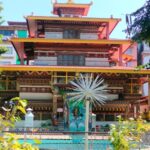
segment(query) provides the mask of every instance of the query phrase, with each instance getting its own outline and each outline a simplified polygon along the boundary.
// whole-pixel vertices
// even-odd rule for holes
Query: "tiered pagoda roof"
[[[72,39],[52,39],[34,38],[13,38],[11,41],[15,48],[17,52],[20,59],[21,59],[21,57],[25,55],[28,57],[33,57],[34,55],[34,50],[38,50],[38,49],[42,50],[46,50],[50,52],[63,52],[62,47],[64,47],[67,52],[74,50],[75,53],[87,53],[91,51],[89,48],[93,48],[92,53],[100,53],[104,52],[110,54],[115,54],[118,58],[119,52],[118,50],[121,46],[122,48],[122,52],[125,52],[129,47],[132,43],[130,40],[104,40],[106,39],[98,40],[90,40]],[[71,49],[68,48],[71,46],[73,45],[75,46]],[[23,51],[23,47],[26,47],[25,51],[24,49]]]
[[[34,59],[35,51],[49,51],[49,53],[53,53],[53,57],[57,52],[64,52],[68,52],[72,51],[76,54],[81,53],[91,53],[97,55],[104,53],[108,55],[109,61],[121,61],[124,59],[128,60],[132,60],[132,57],[123,53],[134,43],[130,40],[124,40],[110,39],[109,36],[112,32],[121,19],[115,18],[93,18],[81,17],[87,15],[89,9],[92,3],[86,4],[79,4],[75,3],[71,0],[66,3],[58,3],[56,0],[53,4],[53,14],[59,15],[57,14],[57,10],[60,9],[63,16],[56,17],[42,16],[27,16],[26,18],[29,34],[29,38],[12,38],[11,41],[16,50],[19,57],[21,59],[29,58],[33,60]],[[45,38],[43,34],[46,32],[63,32],[63,28],[70,26],[75,27],[82,29],[82,33],[95,33],[103,35],[100,39],[97,35],[97,39],[79,39],[49,38]],[[119,57],[123,57],[120,60]]]
[[[91,4],[77,4],[72,1],[74,0],[68,0],[68,3],[58,3],[56,0],[53,4],[53,9],[52,13],[58,16],[27,16],[26,18],[29,34],[29,38],[12,38],[11,41],[21,61],[21,65],[1,65],[0,70],[4,76],[14,75],[17,80],[23,81],[20,92],[35,92],[39,93],[42,89],[39,83],[35,86],[34,83],[36,78],[42,79],[47,78],[46,88],[42,88],[44,92],[52,92],[52,86],[55,85],[61,88],[67,89],[69,86],[69,81],[77,77],[81,73],[93,73],[93,75],[101,74],[107,82],[111,81],[108,91],[118,97],[115,102],[113,101],[107,104],[103,107],[96,108],[95,111],[118,112],[128,113],[129,105],[129,100],[140,100],[141,94],[139,89],[134,93],[133,91],[135,86],[140,87],[144,83],[148,81],[150,77],[150,70],[143,69],[137,70],[132,67],[123,67],[123,60],[130,61],[134,59],[131,55],[125,53],[130,46],[135,44],[130,40],[110,39],[110,35],[121,19],[115,18],[90,18],[86,17],[90,8]],[[44,110],[43,107],[47,110],[51,110],[55,103],[55,102],[48,105],[41,99],[42,105],[39,103],[31,103],[31,106],[36,110]],[[68,65],[66,61],[70,62],[69,54],[74,62],[81,61],[78,59],[73,59],[84,55],[84,62],[82,65],[74,63]],[[69,35],[68,28],[72,31],[76,31],[80,34],[71,37],[65,37],[65,34]],[[60,60],[66,62],[62,65],[59,61],[60,56],[67,56],[67,60]],[[120,99],[118,94],[123,93],[131,98]],[[47,60],[53,62],[45,65],[41,63],[41,58],[43,61]],[[87,64],[92,60],[98,61],[94,64]],[[23,84],[26,83],[25,78],[33,82],[28,82],[25,86]],[[27,65],[24,65],[25,59],[27,60]],[[30,59],[33,64],[29,65]],[[35,63],[35,61],[39,62],[42,64]],[[147,99],[146,101],[149,106],[149,102]],[[107,63],[106,67],[100,67],[105,65]],[[43,84],[43,81],[39,82]],[[46,89],[48,85],[48,90]]]
[[[38,25],[41,25],[46,27],[50,26],[55,25],[55,27],[60,25],[63,26],[70,25],[75,25],[86,26],[94,29],[102,34],[106,34],[106,29],[108,28],[108,31],[109,35],[110,35],[116,26],[121,20],[122,19],[114,18],[85,18],[67,17],[58,17],[40,16],[29,16],[27,17],[26,18],[29,31],[29,36],[34,37],[35,35],[35,33],[34,32],[39,29],[37,29]],[[109,28],[107,27],[109,26]]]

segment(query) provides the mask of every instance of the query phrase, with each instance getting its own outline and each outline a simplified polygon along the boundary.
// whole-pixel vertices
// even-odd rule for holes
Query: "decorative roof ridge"
[[[27,26],[21,25],[10,25],[12,26],[8,25],[2,25],[1,27],[0,25],[0,30],[16,30],[14,29],[21,30],[27,30]]]
[[[32,37],[24,38],[18,38],[14,37],[16,38],[11,38],[11,40],[30,40],[28,39],[36,40],[40,40],[44,41],[42,40],[48,41],[52,41],[50,40],[54,41],[52,40],[61,41],[82,41],[80,42],[84,41],[82,42],[91,41],[105,41],[103,42],[107,41],[111,41],[126,42],[133,42],[134,44],[134,41],[130,39],[92,39],[94,40],[88,39],[47,39],[43,38],[45,39],[39,38],[30,38]]]
[[[122,43],[126,44],[130,44],[130,46],[133,42],[132,40],[128,40],[120,39],[116,40],[106,39],[99,39],[93,40],[85,39],[87,40],[81,39],[49,39],[33,38],[29,38],[31,37],[25,38],[18,38],[14,37],[16,38],[12,38],[8,41],[13,42],[26,42],[30,41],[35,42],[39,41],[42,42],[54,42],[54,43],[58,42],[63,43],[63,42],[68,43],[72,43],[77,44],[81,43],[79,44],[88,43],[90,42],[92,44],[103,44],[101,43],[108,44],[114,44],[112,43],[117,44],[124,44]]]
[[[86,3],[88,4],[83,3],[85,4],[81,3],[83,4],[77,3],[54,3],[54,5],[67,5],[68,6],[73,5],[73,6],[77,5],[78,7],[78,5],[83,6],[90,6],[94,3],[90,2],[92,3]]]
[[[86,4],[80,3],[75,3],[74,0],[68,0],[67,3],[61,3],[56,1],[58,0],[52,0],[52,4],[57,4],[62,5],[60,4],[65,5],[92,5],[93,3],[93,1],[91,1],[91,2]]]
[[[71,19],[78,20],[76,19],[80,20],[83,19],[87,19],[96,20],[94,19],[99,20],[97,19],[102,20],[104,20],[102,19],[107,20],[116,20],[121,21],[121,18],[97,18],[89,17],[75,18],[71,17],[73,18],[69,17],[71,18],[65,17],[63,17],[59,18],[61,17],[51,16],[33,16],[29,15],[31,16],[25,16],[26,19],[34,19],[32,20],[37,19],[42,19],[43,18],[48,19],[52,18],[50,19],[58,19],[63,20],[64,19],[73,20]]]
[[[87,16],[87,15],[89,11],[89,9],[92,4],[92,2],[88,4],[86,4],[74,3],[74,0],[69,0],[65,3],[58,3],[57,0],[53,0],[52,2],[53,6],[53,11],[52,13],[59,16],[59,17],[66,16],[70,17],[73,16],[79,17],[83,16]]]
[[[24,21],[7,21],[8,25],[12,26],[16,25],[17,26],[26,26],[28,24]]]
[[[65,68],[91,68],[95,69],[96,68],[100,69],[113,70],[114,69],[119,70],[122,69],[120,70],[124,69],[127,70],[131,70],[138,71],[134,69],[136,68],[135,67],[131,67],[121,66],[105,67],[101,67],[97,66],[98,67],[88,66],[79,66],[81,67],[77,66],[56,66],[54,67],[60,68],[64,67]],[[3,64],[0,64],[0,67],[13,67],[11,66],[20,68],[23,67],[28,68],[29,66],[26,65],[11,64],[7,65]],[[29,65],[31,66],[30,67],[37,68],[35,67],[40,68],[41,67],[46,68],[50,67],[50,68],[55,66],[41,66]],[[144,70],[148,70],[146,69],[141,69]]]

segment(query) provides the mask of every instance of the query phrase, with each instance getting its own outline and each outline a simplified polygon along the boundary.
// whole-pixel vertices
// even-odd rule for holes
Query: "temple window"
[[[61,66],[85,66],[85,56],[83,55],[58,55],[57,60],[57,64]]]
[[[104,121],[104,115],[102,114],[97,114],[96,117],[96,121]]]
[[[38,112],[34,113],[34,120],[40,120],[41,118],[40,119],[40,114],[41,113]]]
[[[0,90],[6,90],[6,82],[3,80],[1,80],[0,83]]]
[[[0,83],[0,90],[2,91],[5,90],[3,91],[8,90],[16,90],[16,80],[12,78],[4,77],[5,78],[1,78]]]
[[[0,34],[2,34],[4,36],[10,36],[14,34],[14,30],[0,30]]]
[[[63,32],[63,38],[66,39],[80,39],[80,34],[78,30],[69,29],[65,29]]]
[[[142,88],[141,83],[139,83],[137,78],[133,79],[135,78],[132,78],[126,82],[125,87],[125,93],[132,94],[140,94],[141,92],[141,86]]]
[[[34,120],[49,120],[51,118],[50,113],[44,112],[35,112],[34,115]]]
[[[42,120],[46,120],[50,119],[50,113],[43,112],[42,115]]]
[[[105,117],[105,121],[115,121],[115,116],[112,114],[106,114]]]
[[[16,82],[14,80],[10,80],[9,82],[8,80],[8,90],[15,90],[16,88]]]

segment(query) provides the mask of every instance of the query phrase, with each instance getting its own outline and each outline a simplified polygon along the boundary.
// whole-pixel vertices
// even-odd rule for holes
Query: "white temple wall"
[[[85,58],[85,66],[94,66],[105,67],[109,67],[109,65],[108,58]]]
[[[63,39],[63,32],[45,32],[45,38],[50,39]],[[99,38],[98,37],[97,33],[80,33],[80,39],[90,39],[93,40],[91,39],[95,40]]]
[[[85,66],[94,66],[105,67],[109,67],[109,63],[108,58],[96,58],[86,57],[85,60]],[[34,65],[44,65],[53,66],[57,66],[57,57],[43,57],[39,56],[41,57],[37,57],[36,61],[35,59]]]
[[[45,32],[45,38],[50,39],[62,39],[63,37],[63,33],[61,32]]]
[[[80,39],[94,39],[92,40],[98,39],[98,37],[96,33],[80,33]]]
[[[52,94],[50,93],[39,93],[35,92],[37,93],[29,92],[20,92],[19,95],[20,98],[21,96],[21,99],[25,99],[34,100],[52,100]]]
[[[57,64],[57,57],[46,57],[38,56],[36,60],[34,61],[34,65],[43,65],[56,66]]]
[[[36,128],[40,128],[42,123],[46,123],[46,121],[38,120],[34,120],[34,122],[33,127]],[[18,128],[24,128],[25,126],[25,120],[20,120],[22,121],[18,121],[15,123],[15,127]]]

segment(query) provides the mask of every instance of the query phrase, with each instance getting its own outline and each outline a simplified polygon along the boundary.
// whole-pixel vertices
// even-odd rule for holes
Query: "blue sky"
[[[123,20],[119,24],[114,31],[111,36],[113,38],[125,38],[126,36],[124,32],[122,32],[126,27],[125,18],[125,14],[129,14],[132,12],[133,12],[144,4],[146,0],[93,0],[93,4],[88,15],[88,17],[105,18],[109,18],[112,14],[114,18],[120,18]],[[51,13],[52,7],[51,0],[0,0],[3,4],[4,10],[3,9],[2,15],[6,22],[7,21],[25,21],[23,16],[27,16],[31,14],[32,11],[35,14],[33,15],[44,16],[49,16],[53,15]],[[88,3],[92,1],[90,0],[74,0],[75,2],[82,3]],[[56,0],[59,2],[65,2],[68,0]]]

